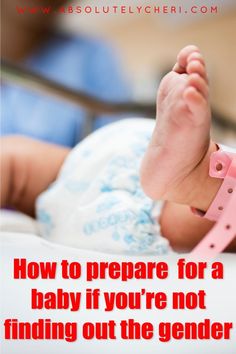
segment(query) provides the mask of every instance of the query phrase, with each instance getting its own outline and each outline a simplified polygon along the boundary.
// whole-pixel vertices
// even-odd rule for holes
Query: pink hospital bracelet
[[[220,178],[224,179],[224,180],[214,200],[207,211],[203,216],[203,217],[217,222],[212,229],[194,249],[190,254],[190,259],[195,258],[210,259],[214,257],[219,253],[223,251],[236,236],[236,154],[220,150],[211,154],[210,169],[209,173],[211,177]]]
[[[203,217],[213,221],[217,221],[220,217],[224,211],[225,207],[232,196],[233,192],[235,193],[236,187],[236,154],[231,153],[227,153],[221,150],[219,150],[211,155],[209,175],[212,177],[224,179],[224,180],[214,200]],[[236,217],[236,211],[235,214]]]

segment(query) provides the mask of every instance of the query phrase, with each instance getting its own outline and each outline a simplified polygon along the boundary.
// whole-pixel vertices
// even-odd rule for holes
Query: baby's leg
[[[172,248],[177,251],[185,251],[193,249],[200,241],[211,229],[214,224],[212,221],[202,218],[195,216],[191,211],[189,206],[166,202],[162,211],[161,220],[161,232],[169,241]],[[226,251],[235,252],[236,248],[236,237],[232,243],[227,247]]]
[[[190,207],[185,205],[177,204],[170,202],[166,202],[162,210],[161,221],[161,231],[164,236],[168,239],[172,248],[177,251],[184,251],[189,250],[196,246],[199,242],[206,234],[212,227],[214,223],[206,219],[197,217],[192,213]]]
[[[179,53],[176,64],[173,69],[163,80],[159,89],[157,101],[157,123],[149,146],[144,157],[141,170],[141,180],[144,191],[153,199],[162,199],[192,206],[200,209],[206,211],[211,203],[222,182],[221,180],[209,177],[209,166],[210,156],[212,152],[216,151],[216,145],[210,139],[210,130],[211,120],[210,107],[208,93],[208,83],[204,60],[198,49],[194,46],[188,46]]]
[[[210,139],[210,129],[211,117],[208,93],[209,89],[207,75],[203,58],[196,46],[188,46],[180,51],[174,69],[163,80],[160,86],[157,102],[157,123],[149,146],[142,163],[141,176],[142,185],[146,193],[153,199],[162,199],[172,202],[187,205],[183,206],[167,202],[163,210],[161,221],[163,235],[169,239],[172,246],[176,249],[189,249],[196,245],[200,240],[212,227],[213,223],[195,216],[191,212],[189,206],[207,211],[223,181],[209,176],[209,166],[211,153],[217,150],[216,145]],[[230,246],[236,248],[235,243]]]
[[[0,139],[0,160],[0,176],[1,180],[0,189],[0,207],[11,207],[16,209],[29,215],[34,216],[35,210],[35,201],[39,194],[46,190],[51,183],[56,179],[61,166],[70,150],[68,148],[46,143],[21,136],[9,136]]]

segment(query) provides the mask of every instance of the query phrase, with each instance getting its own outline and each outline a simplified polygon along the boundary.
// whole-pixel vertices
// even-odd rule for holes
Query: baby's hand
[[[0,155],[1,160],[0,167],[0,177],[1,181],[0,188],[0,207],[11,207],[33,216],[35,211],[35,200],[40,193],[47,189],[50,184],[55,180],[62,164],[69,151],[68,148],[62,147],[21,136],[8,136],[0,139],[0,146],[1,144]]]

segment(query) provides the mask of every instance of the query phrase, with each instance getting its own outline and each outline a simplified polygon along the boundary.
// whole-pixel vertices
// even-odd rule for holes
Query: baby
[[[173,69],[161,82],[157,99],[157,120],[137,119],[124,120],[110,125],[95,132],[71,150],[54,145],[47,144],[21,137],[7,137],[2,139],[1,190],[1,206],[10,206],[32,215],[36,214],[39,222],[41,235],[53,241],[82,248],[115,253],[163,254],[175,249],[191,249],[211,229],[213,223],[192,214],[190,206],[206,212],[222,184],[222,180],[209,177],[210,155],[219,148],[210,138],[211,113],[210,111],[208,82],[204,59],[196,46],[188,46],[180,51]],[[235,241],[228,249],[235,249]]]

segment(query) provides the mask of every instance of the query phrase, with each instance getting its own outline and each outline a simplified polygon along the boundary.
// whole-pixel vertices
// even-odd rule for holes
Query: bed
[[[225,264],[225,275],[224,280],[207,280],[175,281],[175,271],[171,272],[167,280],[131,280],[127,282],[108,280],[98,280],[88,283],[83,274],[81,278],[77,280],[62,279],[59,275],[55,280],[42,280],[38,279],[12,280],[13,264],[13,258],[25,258],[29,261],[51,261],[60,262],[64,260],[81,262],[82,270],[86,262],[137,261],[151,262],[157,261],[158,257],[150,256],[137,257],[112,255],[67,247],[51,243],[37,236],[37,224],[31,219],[19,213],[4,211],[1,218],[0,248],[1,280],[1,319],[16,318],[22,321],[34,322],[39,318],[65,322],[74,321],[78,323],[78,339],[72,343],[64,340],[10,340],[2,340],[1,349],[2,354],[43,353],[52,353],[63,354],[68,352],[86,354],[101,353],[138,353],[142,354],[155,353],[176,353],[180,354],[199,353],[233,354],[235,350],[236,336],[235,327],[230,340],[205,340],[201,341],[172,339],[161,343],[155,329],[160,322],[200,322],[206,319],[223,322],[231,321],[236,326],[236,308],[235,304],[236,292],[236,255],[220,255]],[[133,311],[129,309],[108,311],[100,310],[87,310],[82,306],[79,311],[59,310],[30,310],[30,304],[31,288],[36,288],[43,292],[63,289],[74,292],[79,290],[83,294],[87,288],[98,288],[102,291],[128,292],[137,292],[143,289],[151,292],[164,291],[169,294],[175,291],[196,291],[203,288],[207,293],[206,302],[207,310],[174,310],[167,306],[165,310],[154,309],[150,310],[142,309]],[[150,322],[154,324],[154,338],[147,340],[143,339],[137,340],[121,340],[117,334],[117,340],[83,340],[80,335],[83,322],[106,322],[110,320],[115,320],[118,326],[121,320],[133,319],[141,323]],[[178,258],[187,256],[173,254],[162,257],[162,261],[168,262],[169,268],[174,269]],[[3,337],[3,322],[1,328],[1,337]]]

